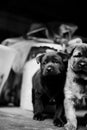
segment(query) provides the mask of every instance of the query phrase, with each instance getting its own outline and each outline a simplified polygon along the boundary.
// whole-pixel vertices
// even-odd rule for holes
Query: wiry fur
[[[66,130],[76,130],[77,128],[77,126],[78,122],[77,124],[76,110],[75,106],[76,106],[80,103],[82,102],[80,101],[84,99],[83,98],[87,96],[87,45],[85,43],[81,43],[81,44],[74,45],[69,49],[70,55],[71,55],[69,60],[68,63],[67,73],[65,86],[64,90],[65,96],[64,103],[66,119],[67,119],[67,124],[65,126]],[[79,104],[81,105],[83,104]]]

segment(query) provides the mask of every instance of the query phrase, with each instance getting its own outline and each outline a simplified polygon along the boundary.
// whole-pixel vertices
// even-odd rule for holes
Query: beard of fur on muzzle
[[[87,66],[82,67],[78,64],[75,64],[71,65],[71,70],[76,73],[79,74],[84,74],[85,75],[86,74],[87,76]]]

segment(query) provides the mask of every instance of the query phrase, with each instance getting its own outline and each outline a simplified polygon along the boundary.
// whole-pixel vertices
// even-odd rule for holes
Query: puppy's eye
[[[54,63],[58,63],[58,60],[54,59],[56,60],[51,61]]]
[[[43,64],[44,66],[46,63],[46,61],[44,61]]]
[[[73,56],[74,57],[82,57],[82,53],[80,52],[75,52]]]

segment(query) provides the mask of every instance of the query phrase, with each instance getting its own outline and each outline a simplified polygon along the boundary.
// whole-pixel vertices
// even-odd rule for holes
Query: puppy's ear
[[[69,58],[69,57],[68,53],[61,51],[60,51],[56,53],[62,57],[64,62],[67,62]]]
[[[42,59],[43,55],[44,57],[44,52],[43,54],[39,54],[36,56],[36,60],[38,64],[41,63]]]
[[[69,55],[72,55],[73,52],[76,47],[82,44],[83,44],[81,39],[80,38],[76,38],[71,40],[68,42],[68,48],[67,46],[66,50]]]
[[[73,52],[76,47],[77,46],[70,45],[72,46],[68,46],[66,50],[67,54],[70,56],[71,56]]]

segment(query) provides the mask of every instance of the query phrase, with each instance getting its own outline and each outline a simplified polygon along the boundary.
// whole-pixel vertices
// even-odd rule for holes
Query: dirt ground
[[[64,128],[59,128],[53,125],[52,119],[47,119],[44,121],[35,121],[32,119],[33,113],[30,111],[26,111],[19,108],[0,108],[0,130],[64,130]],[[83,127],[79,127],[79,130],[87,130],[87,128]]]

